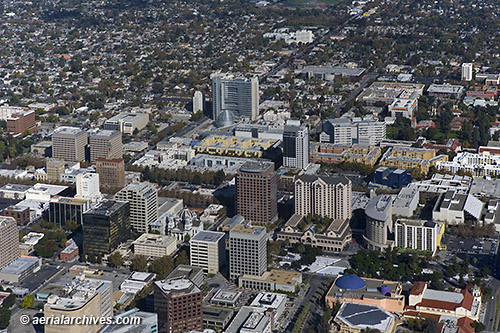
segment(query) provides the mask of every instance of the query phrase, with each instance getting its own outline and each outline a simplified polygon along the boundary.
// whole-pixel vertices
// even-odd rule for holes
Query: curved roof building
[[[340,288],[347,290],[355,290],[363,288],[366,286],[366,282],[361,278],[356,275],[351,274],[347,275],[344,275],[340,277],[335,281],[335,285],[339,287]]]

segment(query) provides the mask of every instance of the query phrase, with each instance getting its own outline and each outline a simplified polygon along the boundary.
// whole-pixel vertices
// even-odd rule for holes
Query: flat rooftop
[[[225,234],[221,232],[205,231],[201,231],[195,235],[191,240],[197,241],[210,242],[217,242],[221,239],[224,238]]]
[[[342,322],[347,326],[358,329],[363,329],[367,328],[376,329],[382,332],[389,332],[394,320],[394,316],[386,310],[376,306],[364,305],[353,303],[349,303],[343,303],[337,314],[336,319]]]
[[[18,258],[11,263],[0,270],[0,273],[7,274],[12,274],[19,275],[21,274],[32,266],[38,263],[40,259],[36,257],[33,257],[23,256]]]
[[[251,279],[252,280],[270,282],[282,285],[292,285],[299,284],[302,278],[302,274],[299,272],[284,270],[272,270],[270,271],[264,272],[264,274],[260,276],[251,276],[243,275],[243,278]]]
[[[160,247],[166,247],[175,242],[176,242],[176,238],[171,236],[167,236],[156,234],[152,234],[144,233],[137,239],[131,244],[136,245],[153,246]]]
[[[86,214],[91,214],[109,216],[111,215],[129,202],[125,201],[114,200],[104,199],[96,205],[93,208],[86,212]]]

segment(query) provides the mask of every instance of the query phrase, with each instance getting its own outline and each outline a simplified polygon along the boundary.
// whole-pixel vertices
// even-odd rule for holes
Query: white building
[[[355,144],[370,145],[374,145],[386,139],[386,123],[368,119],[355,118],[351,119],[345,118],[327,119],[323,124],[322,129],[322,133],[320,133],[320,142],[325,143],[329,143],[349,145]]]
[[[190,241],[190,265],[203,268],[204,272],[210,274],[214,274],[218,273],[225,262],[225,234],[221,232],[205,231],[201,231],[194,236]]]
[[[133,134],[134,130],[141,130],[146,127],[149,121],[149,114],[145,113],[121,113],[105,121],[104,126],[103,126],[105,130],[112,130],[119,131],[125,134]]]
[[[433,220],[446,222],[448,224],[459,224],[464,223],[467,218],[478,220],[481,216],[484,205],[484,203],[475,197],[469,194],[461,194],[454,190],[450,190],[445,193],[440,194],[433,208],[432,215]]]
[[[389,105],[388,109],[390,113],[392,118],[403,117],[411,120],[418,106],[418,98],[397,98]]]
[[[193,100],[193,113],[199,111],[204,111],[204,96],[202,92],[201,91],[197,91],[194,93]]]
[[[314,36],[311,30],[300,30],[295,32],[295,39],[297,43],[312,43],[313,41]]]
[[[398,219],[395,224],[395,246],[400,248],[417,250],[422,251],[430,251],[434,256],[441,242],[441,239],[444,233],[445,227],[445,223],[438,223],[430,221],[418,220]]]
[[[131,225],[136,231],[144,233],[144,232],[148,232],[150,224],[154,222],[158,217],[158,197],[157,190],[154,185],[150,183],[143,182],[141,183],[131,183],[114,195],[116,200],[124,201],[128,201],[130,205],[130,219]]]
[[[272,321],[270,317],[266,315],[266,309],[262,308],[256,307],[243,306],[233,320],[229,326],[225,331],[225,333],[272,333]]]
[[[263,308],[272,311],[273,315],[274,323],[276,324],[283,313],[284,312],[287,300],[287,296],[283,294],[273,293],[266,292],[268,293],[260,293],[255,297],[250,306]]]
[[[78,174],[76,177],[76,189],[77,193],[75,197],[82,198],[86,198],[94,200],[98,200],[101,196],[101,193],[99,189],[99,174],[95,173],[86,173],[84,174]]]
[[[440,170],[444,170],[456,174],[460,172],[466,172],[470,173],[474,176],[490,176],[495,177],[500,176],[500,155],[493,155],[486,151],[485,152],[479,153],[460,152],[454,157],[452,161],[438,161],[435,166]]]
[[[472,81],[473,77],[473,64],[471,63],[463,63],[461,69],[461,77],[462,81]]]
[[[416,209],[419,202],[419,193],[418,189],[414,188],[403,188],[396,197],[393,202],[392,214],[398,216],[409,217],[413,216],[414,212]]]

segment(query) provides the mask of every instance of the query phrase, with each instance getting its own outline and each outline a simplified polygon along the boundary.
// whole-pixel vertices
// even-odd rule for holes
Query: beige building
[[[123,158],[110,159],[106,158],[97,158],[96,163],[96,171],[99,175],[100,185],[103,188],[123,188],[125,184],[125,171],[124,162]]]
[[[190,241],[190,265],[203,268],[204,272],[210,274],[215,274],[219,272],[225,261],[225,234],[221,232],[205,231],[199,231]]]
[[[242,288],[269,291],[280,291],[291,292],[293,293],[298,291],[302,282],[302,274],[299,272],[273,269],[273,270],[265,272],[260,276],[243,275],[239,280],[239,287]]]
[[[133,134],[135,130],[139,131],[146,127],[149,121],[149,113],[121,113],[109,119],[105,122],[103,126],[105,130],[112,130],[119,131],[125,134]]]
[[[313,214],[328,217],[335,219],[342,220],[350,219],[352,214],[351,208],[352,188],[352,183],[347,177],[327,177],[323,176],[303,175],[295,181],[295,214],[302,216]]]
[[[150,224],[154,222],[158,217],[158,197],[157,190],[152,183],[138,182],[136,183],[131,183],[114,195],[116,200],[128,201],[130,205],[130,220],[132,228],[139,232],[143,233],[148,232]]]
[[[75,317],[113,317],[113,290],[111,281],[100,280],[87,278],[82,274],[73,279],[70,284],[67,284],[61,295],[50,295],[44,307],[44,317],[64,317],[68,318]],[[71,325],[62,325],[46,324],[44,327],[46,333],[60,333],[64,332],[73,333],[94,333],[99,331],[105,325],[91,325],[79,324],[75,324]]]
[[[8,265],[20,256],[19,241],[19,233],[15,219],[11,217],[0,216],[0,269],[1,269]]]
[[[52,137],[52,143],[53,145],[52,150],[53,158],[60,159],[67,161],[85,161],[85,148],[88,142],[88,137],[87,133],[79,128],[63,126],[56,129]]]
[[[172,255],[176,251],[177,247],[177,241],[175,237],[161,235],[155,234],[143,233],[138,239],[133,242],[134,254],[137,255],[142,255],[146,257],[162,257],[166,255]]]
[[[90,152],[90,158],[91,162],[95,162],[99,158],[123,158],[122,143],[122,137],[121,132],[112,130],[102,130],[95,134],[90,136],[89,140]]]
[[[47,181],[52,182],[56,182],[60,181],[60,176],[65,170],[65,163],[63,160],[59,160],[54,158],[51,158],[46,160],[46,171]]]
[[[310,223],[306,223],[306,217],[295,214],[290,218],[282,229],[277,235],[277,240],[288,240],[290,244],[299,243],[310,245],[313,247],[318,247],[327,252],[340,252],[352,241],[352,233],[349,224],[349,220],[336,220],[330,219],[330,222],[326,224]]]

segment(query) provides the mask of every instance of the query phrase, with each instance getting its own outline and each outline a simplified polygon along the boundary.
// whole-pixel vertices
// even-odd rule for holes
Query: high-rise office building
[[[125,201],[107,200],[103,200],[91,209],[84,213],[82,226],[83,236],[83,252],[87,254],[92,254],[98,256],[110,253],[116,249],[120,243],[124,242],[130,237],[130,218],[129,220],[130,208],[129,203]]]
[[[130,223],[133,229],[140,233],[148,232],[149,225],[158,218],[158,196],[156,188],[151,183],[142,182],[138,183],[133,183],[129,184],[115,195],[115,200],[128,201],[130,205]]]
[[[81,319],[85,316],[97,318],[111,318],[113,315],[113,289],[111,281],[102,280],[87,278],[83,274],[76,277],[70,282],[58,289],[63,288],[60,295],[53,294],[49,296],[44,307],[44,316],[47,317],[61,318],[61,322],[65,322],[68,318],[77,317]],[[52,322],[47,323],[44,327],[44,332],[49,333],[96,333],[106,324],[98,322],[94,325],[82,325],[74,321],[72,325],[59,325]]]
[[[26,130],[30,129],[34,129],[36,127],[35,112],[36,111],[31,110],[27,111],[23,111],[14,113],[7,117],[6,121],[7,125],[7,131],[12,133],[19,134],[23,134]]]
[[[76,197],[95,199],[99,198],[101,195],[99,188],[99,174],[95,173],[81,173],[76,176],[76,190],[77,192]]]
[[[248,225],[238,225],[229,231],[229,258],[230,278],[235,279],[242,275],[260,276],[266,271],[267,265],[267,233],[265,227],[256,227]]]
[[[52,138],[52,153],[54,158],[69,161],[85,161],[85,152],[88,141],[88,136],[86,132],[79,128],[63,126],[55,129]]]
[[[392,215],[392,205],[393,199],[391,195],[377,195],[369,201],[365,209],[366,219],[366,229],[363,238],[368,248],[372,250],[376,250],[380,251],[392,247],[393,241],[389,241],[389,234],[392,233],[393,228]]]
[[[158,314],[158,320],[159,332],[178,333],[183,333],[193,331],[203,331],[203,311],[202,309],[203,295],[200,289],[191,281],[185,278],[179,278],[177,279],[167,279],[154,282],[154,312]]]
[[[350,180],[344,176],[334,177],[308,175],[304,175],[295,180],[295,214],[303,216],[310,214],[314,214],[340,220],[350,219],[352,214],[351,206],[352,194],[352,184]]]
[[[301,126],[299,121],[288,121],[284,128],[283,139],[283,166],[296,169],[305,169],[309,163],[309,141],[308,130],[306,126]]]
[[[50,182],[59,182],[60,180],[60,176],[65,170],[65,163],[63,160],[52,158],[50,158],[46,160],[46,164],[47,180]]]
[[[463,63],[461,69],[461,77],[462,81],[472,81],[473,77],[473,64],[471,63]]]
[[[83,213],[87,211],[90,206],[90,202],[86,199],[79,198],[63,197],[58,196],[50,198],[49,207],[49,221],[55,223],[59,226],[64,228],[67,222],[73,222],[80,226],[83,221]]]
[[[267,223],[275,221],[278,217],[277,206],[277,175],[274,169],[274,163],[259,161],[260,162],[249,161],[241,166],[236,175],[236,208],[237,214],[241,215],[248,221],[260,223]]]
[[[231,76],[227,76],[215,75],[212,80],[212,98],[213,106],[212,119],[219,121],[228,118],[244,118],[252,120],[256,120],[259,113],[259,86],[258,79],[254,77],[250,79],[244,78],[235,78]]]
[[[123,188],[125,184],[125,169],[124,162],[123,158],[114,159],[104,158],[97,158],[96,163],[96,173],[99,174],[99,179],[101,188]]]
[[[197,91],[194,93],[193,100],[193,113],[199,111],[203,112],[204,110],[204,106],[205,100],[204,95],[201,91]]]
[[[112,130],[102,130],[90,136],[89,140],[90,152],[90,161],[95,162],[99,158],[123,158],[122,143],[122,137],[121,132]]]
[[[190,241],[190,265],[203,268],[205,273],[212,274],[217,274],[225,263],[225,234],[221,232],[205,231],[201,231],[194,236]]]
[[[19,241],[19,233],[15,219],[11,217],[0,216],[0,269],[8,265],[15,260],[20,256]]]

